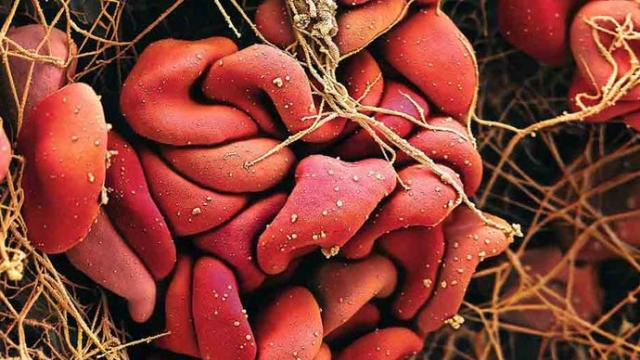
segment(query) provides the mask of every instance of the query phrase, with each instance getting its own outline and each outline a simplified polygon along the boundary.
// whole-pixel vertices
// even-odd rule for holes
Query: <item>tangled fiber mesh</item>
[[[638,280],[640,252],[621,243],[612,227],[613,221],[640,215],[640,210],[629,209],[625,200],[640,184],[640,145],[636,134],[620,125],[583,125],[580,119],[598,112],[620,98],[640,81],[640,66],[637,62],[626,74],[614,74],[593,107],[582,106],[578,113],[565,113],[571,69],[543,68],[505,44],[496,32],[495,1],[479,0],[467,1],[451,0],[443,2],[443,9],[471,40],[476,53],[480,77],[476,114],[468,114],[477,145],[485,160],[486,176],[484,186],[475,202],[461,195],[460,201],[504,216],[510,222],[522,224],[525,235],[514,243],[504,258],[487,263],[476,275],[460,314],[465,319],[464,326],[446,327],[428,338],[424,358],[510,358],[538,352],[540,358],[634,358],[640,354],[640,316],[636,302],[640,287]],[[157,330],[139,333],[129,329],[119,312],[110,313],[110,296],[84,279],[75,282],[65,263],[36,252],[27,241],[25,224],[19,213],[24,196],[19,186],[23,159],[14,155],[10,173],[1,188],[0,227],[0,358],[127,359],[129,346],[145,344],[160,335]],[[110,0],[0,1],[0,12],[5,18],[0,29],[2,64],[7,67],[9,56],[21,56],[48,63],[52,60],[29,52],[10,51],[6,34],[10,26],[33,22],[62,29],[78,44],[79,71],[73,78],[92,84],[102,96],[108,118],[118,119],[118,90],[139,50],[155,38],[227,35],[244,45],[263,40],[250,21],[256,3],[232,0],[155,2],[151,0],[139,0],[129,3]],[[313,119],[315,128],[339,116],[354,120],[375,137],[390,162],[394,159],[393,147],[406,151],[423,163],[430,164],[427,156],[404,147],[403,139],[397,139],[361,112],[365,110],[388,111],[360,106],[334,77],[339,58],[331,41],[331,24],[297,32],[296,37],[304,52],[301,63],[322,87],[313,90],[323,98],[321,108],[328,109]],[[549,303],[550,279],[565,266],[572,273],[578,251],[586,242],[594,240],[618,255],[618,259],[601,264],[599,271],[603,283],[606,295],[603,315],[591,323],[576,315],[568,295]],[[526,308],[517,301],[526,297],[537,297],[555,320],[552,329],[544,331],[513,325],[500,318],[506,312]],[[519,260],[530,246],[568,244],[561,262],[545,276],[530,276]],[[15,139],[23,114],[20,110],[16,124],[5,124]],[[515,278],[522,280],[516,293],[505,291]],[[629,31],[617,35],[623,44],[637,34]],[[25,96],[13,90],[16,105],[24,107]],[[305,133],[296,134],[282,143],[282,147],[301,138]],[[428,126],[423,119],[411,119],[417,125]],[[374,129],[387,137],[380,139]],[[302,2],[290,1],[294,8]],[[569,275],[569,281],[580,281]]]

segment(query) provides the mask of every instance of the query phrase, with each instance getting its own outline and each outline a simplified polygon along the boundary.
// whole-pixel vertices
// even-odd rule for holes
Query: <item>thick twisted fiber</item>
[[[384,85],[384,93],[378,107],[406,114],[420,121],[421,117],[419,109],[416,104],[422,109],[422,113],[425,117],[429,115],[429,106],[422,96],[417,93],[409,87],[401,83],[394,81],[386,81]],[[345,139],[336,146],[335,152],[342,158],[349,160],[361,159],[366,157],[377,156],[381,155],[381,151],[380,146],[368,132],[363,129],[359,129],[356,133]],[[374,117],[401,137],[405,137],[410,134],[414,126],[411,121],[401,116],[391,114],[377,113]],[[376,131],[380,137],[384,139],[383,135]]]
[[[235,269],[242,292],[248,292],[253,291],[263,283],[266,277],[265,273],[260,269],[254,256],[258,237],[281,209],[285,203],[288,195],[281,193],[277,193],[257,201],[228,222],[218,228],[211,231],[194,237],[194,242],[197,247],[214,255],[230,264]]]
[[[199,351],[198,344],[193,323],[192,306],[192,274],[193,262],[189,255],[180,255],[178,259],[175,272],[167,290],[165,297],[165,329],[171,333],[157,340],[155,344],[160,347],[176,353],[188,355],[194,357],[199,357]]]
[[[321,248],[329,255],[334,255],[359,229],[382,199],[394,189],[396,181],[393,169],[389,163],[383,160],[371,159],[350,163],[320,155],[313,155],[302,160],[296,170],[296,184],[282,209],[260,237],[257,249],[258,262],[263,271],[269,274],[276,274],[284,271],[292,260]]]
[[[129,312],[132,319],[137,322],[145,322],[153,314],[156,298],[156,286],[154,280],[142,262],[119,235],[108,217],[104,212],[100,212],[87,237],[65,253],[72,265],[90,278],[96,283],[122,297],[127,300]]]
[[[191,41],[168,39],[156,41],[144,50],[123,85],[120,100],[121,109],[131,127],[140,135],[158,142],[173,145],[204,145],[215,144],[254,135],[259,131],[253,120],[241,110],[231,106],[212,104],[193,96],[202,76],[214,62],[237,51],[237,47],[231,40],[221,37],[212,37],[206,39]]]
[[[568,106],[571,112],[577,112],[582,110],[578,105],[577,96],[584,93],[585,95],[580,96],[580,100],[584,106],[596,106],[601,100],[600,92],[596,89],[592,83],[581,76],[579,72],[575,72],[574,76],[568,92]],[[626,101],[620,100],[613,104],[608,106],[598,113],[582,119],[586,122],[593,123],[605,122],[624,115],[630,114],[640,109],[640,100],[632,100]]]
[[[296,158],[293,152],[288,148],[284,148],[248,169],[243,166],[248,161],[252,161],[280,143],[276,140],[262,137],[237,141],[216,147],[162,147],[162,156],[180,173],[204,187],[217,191],[237,193],[258,192],[266,190],[280,183],[291,171],[296,163]]]
[[[409,17],[385,35],[385,39],[383,43],[383,53],[385,60],[412,83],[420,89],[435,106],[439,110],[458,119],[464,119],[471,110],[475,98],[478,85],[478,78],[476,65],[472,48],[468,41],[447,15],[433,8],[424,8]]]
[[[67,34],[56,28],[48,29],[39,24],[31,24],[10,29],[6,35],[13,43],[9,42],[6,49],[10,52],[21,53],[23,49],[49,59],[30,59],[12,55],[8,55],[8,66],[10,70],[10,75],[4,63],[0,68],[0,114],[7,120],[17,125],[18,119],[18,105],[15,101],[13,89],[15,89],[19,101],[22,102],[27,85],[28,90],[24,104],[24,116],[28,115],[31,109],[44,98],[64,86],[75,73],[76,69],[76,63],[75,59],[77,51],[75,43],[68,43]],[[28,85],[29,75],[31,70],[31,77]]]
[[[563,1],[549,0],[500,0],[497,9],[499,29],[508,42],[537,60],[552,65],[562,65],[568,60],[569,50],[568,31],[573,11],[585,0],[567,0]]]
[[[381,100],[385,87],[381,69],[378,63],[368,50],[363,50],[350,57],[340,64],[337,70],[337,78],[341,84],[343,84],[347,90],[348,94],[351,98],[359,101],[359,105],[364,106],[377,106]],[[350,133],[359,128],[355,122],[349,121],[345,125],[344,133]],[[362,110],[362,114],[369,114],[372,112]]]
[[[392,305],[392,310],[395,317],[402,320],[408,320],[414,317],[419,310],[429,298],[436,286],[437,275],[444,253],[445,244],[442,226],[438,225],[432,228],[422,227],[415,227],[397,230],[384,236],[379,239],[380,248],[394,260],[398,263],[404,274],[401,278],[400,287]]]
[[[622,26],[628,17],[631,21],[632,30],[636,32],[640,29],[640,5],[634,1],[618,0],[608,1],[590,1],[581,8],[575,16],[570,31],[570,45],[578,70],[583,77],[588,79],[592,78],[597,88],[601,89],[607,85],[614,72],[616,80],[630,71],[632,67],[631,57],[627,49],[621,46],[620,39],[613,39],[611,35],[598,30],[597,37],[606,50],[611,52],[609,60],[604,56],[594,37],[594,29],[587,21],[592,20],[598,25],[612,31],[622,31],[622,29],[616,30],[612,19]],[[622,100],[640,100],[640,88],[635,87],[622,97]],[[640,45],[636,39],[623,39],[629,44],[630,49],[636,57],[640,54]],[[608,17],[608,19],[594,19],[594,17]],[[614,61],[616,65],[615,69],[609,61]],[[616,44],[612,45],[615,40]]]
[[[301,360],[314,360],[321,348],[323,329],[320,307],[309,290],[303,287],[297,286],[281,290],[271,302],[259,311],[253,328],[255,333],[258,351],[258,360],[274,360],[285,359],[290,357]]]
[[[363,336],[355,341],[341,352],[336,358],[338,360],[349,360],[353,359],[364,360],[399,360],[413,358],[422,348],[423,344],[423,340],[411,330],[401,327],[389,327],[384,329],[376,330]]]
[[[304,70],[297,60],[281,50],[267,45],[256,44],[216,61],[208,72],[202,87],[204,94],[210,99],[233,104],[251,115],[263,131],[274,136],[282,136],[281,125],[270,109],[273,107],[286,129],[293,134],[306,129],[312,125],[317,112],[313,99],[309,80]],[[307,142],[326,142],[339,135],[344,126],[344,122],[329,122],[303,138]]]
[[[161,213],[150,194],[143,168],[134,148],[123,138],[118,134],[112,131],[108,135],[108,150],[118,152],[111,157],[111,164],[106,173],[106,185],[111,191],[106,211],[114,225],[119,231],[123,237],[145,264],[156,279],[162,279],[170,273],[176,261],[176,250],[170,230]]]
[[[366,259],[354,262],[342,261],[335,261],[323,264],[316,272],[313,278],[311,287],[323,309],[322,316],[325,336],[330,334],[350,319],[366,304],[374,298],[384,298],[390,295],[395,290],[397,279],[397,272],[392,262],[385,257],[378,255],[373,255]]]
[[[256,343],[244,309],[238,293],[238,287],[234,275],[230,269],[220,261],[210,257],[202,257],[194,265],[193,279],[192,308],[195,329],[198,340],[200,354],[203,359],[230,360],[251,360],[256,358]]]
[[[432,295],[419,313],[416,322],[419,333],[423,335],[436,330],[457,313],[461,305],[472,276],[480,262],[487,258],[498,255],[506,249],[510,242],[502,231],[484,222],[474,211],[466,207],[458,207],[444,224],[445,246],[445,251]],[[506,226],[506,222],[498,217],[485,214],[491,221]]]
[[[422,151],[433,160],[437,163],[444,165],[452,169],[461,179],[465,192],[469,196],[473,196],[482,183],[483,167],[482,158],[470,138],[470,136],[464,126],[450,117],[434,117],[427,120],[428,125],[439,129],[423,129],[408,139],[409,143],[413,146]],[[406,153],[402,152],[398,156],[398,164],[405,164],[412,160]],[[440,129],[448,129],[454,131],[446,131]]]
[[[383,94],[385,81],[382,75],[382,71],[378,63],[368,51],[364,50],[346,59],[337,68],[336,75],[337,79],[343,86],[350,98],[359,102],[356,106],[378,106]],[[307,144],[303,150],[310,153],[316,153],[329,151],[338,143],[342,143],[344,139],[348,137],[361,127],[355,122],[338,116],[334,121],[346,122],[343,130],[341,134],[330,142],[319,143],[315,144]],[[317,108],[320,108],[321,98],[317,96],[315,99]],[[323,90],[323,85],[314,80],[315,87]],[[371,111],[365,110],[361,108],[360,112],[364,114],[371,114]],[[325,103],[324,111],[329,110]]]
[[[247,194],[224,194],[203,188],[177,174],[159,157],[146,148],[140,147],[139,152],[141,162],[148,182],[150,193],[165,216],[167,222],[176,236],[183,236],[197,234],[214,228],[230,219],[242,209],[247,204]]]
[[[356,53],[383,34],[395,23],[403,17],[408,4],[406,0],[377,0],[373,1],[360,1],[358,6],[347,6],[341,5],[336,18],[338,30],[334,40],[340,52],[344,56]],[[258,29],[266,39],[281,48],[285,48],[294,43],[295,39],[290,18],[287,9],[286,0],[266,0],[258,6],[254,20]]]
[[[100,199],[105,177],[107,149],[107,126],[99,98],[87,84],[77,83],[67,86],[47,96],[31,111],[19,138],[18,152],[26,157],[22,187],[26,196],[22,211],[28,230],[29,239],[37,248],[47,253],[61,253],[71,248],[85,237],[99,212]]]
[[[395,230],[412,226],[435,226],[442,222],[456,206],[457,195],[454,189],[442,182],[440,178],[428,168],[422,165],[412,165],[400,171],[398,175],[407,188],[400,186],[396,188],[395,192],[382,202],[371,218],[343,248],[342,254],[346,257],[351,259],[362,258],[370,254],[377,239],[383,235]],[[455,181],[455,173],[446,167],[438,165],[443,172],[451,174]]]

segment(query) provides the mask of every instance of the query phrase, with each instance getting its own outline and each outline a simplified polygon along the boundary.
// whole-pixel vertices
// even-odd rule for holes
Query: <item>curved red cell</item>
[[[334,39],[334,41],[338,47],[342,56],[346,56],[352,53],[356,53],[390,29],[392,25],[402,19],[405,14],[408,4],[406,0],[389,0],[377,1],[369,1],[360,6],[351,8],[337,16],[338,31]]]
[[[258,266],[254,254],[258,237],[265,229],[269,222],[273,219],[283,206],[286,200],[287,196],[281,193],[277,193],[258,201],[243,211],[224,225],[210,232],[199,235],[194,238],[194,242],[197,247],[214,255],[230,264],[237,273],[242,291],[247,292],[255,290],[262,284],[266,276]]]
[[[16,53],[20,52],[14,43],[18,45],[23,49],[40,55],[54,58],[60,64],[55,64],[41,60],[31,60],[24,57],[8,55],[8,64],[13,82],[12,86],[4,64],[0,70],[0,101],[2,105],[0,111],[6,121],[16,124],[18,119],[18,109],[28,85],[28,90],[23,114],[26,118],[32,108],[44,98],[64,86],[75,74],[77,49],[75,43],[71,42],[64,32],[56,28],[46,28],[39,23],[11,28],[5,36],[12,41],[5,44],[8,52]],[[26,83],[31,75],[29,84]],[[16,89],[16,94],[11,90]]]
[[[100,212],[88,235],[85,239],[69,250],[65,254],[73,266],[98,284],[127,300],[129,312],[132,319],[137,322],[146,322],[153,313],[156,297],[156,285],[151,275],[137,256],[127,245],[117,232],[104,212]]]
[[[204,72],[217,60],[238,50],[231,40],[221,37],[212,37],[203,40],[191,41],[167,39],[154,42],[143,51],[123,85],[120,100],[121,109],[131,127],[140,135],[161,143],[176,145],[200,145],[215,144],[256,134],[258,129],[253,120],[242,111],[231,106],[210,104],[193,97],[193,89]]]
[[[366,259],[354,262],[338,261],[322,264],[314,276],[312,288],[322,308],[322,316],[325,336],[330,334],[336,329],[345,323],[373,298],[383,298],[389,296],[394,290],[397,279],[397,272],[392,262],[388,259],[379,255],[373,255]]]
[[[284,49],[295,42],[295,38],[285,0],[265,0],[257,7],[254,20],[257,28],[264,37],[269,41],[280,48]]]
[[[387,0],[377,1],[357,1],[359,6],[349,7],[343,11],[339,11],[336,17],[338,29],[337,33],[333,40],[337,45],[342,56],[346,56],[357,53],[380,36],[404,16],[408,5],[407,0]],[[256,26],[265,38],[280,48],[285,48],[294,43],[295,39],[285,0],[266,0],[258,6],[255,17]]]
[[[606,85],[615,70],[602,54],[594,38],[594,29],[584,20],[594,20],[600,26],[611,31],[615,32],[615,28],[625,23],[627,16],[632,22],[633,27],[637,29],[640,25],[640,8],[636,2],[621,0],[611,0],[607,1],[590,1],[581,8],[576,15],[570,29],[570,38],[571,48],[578,69],[583,77],[593,79],[597,88],[600,89]],[[616,81],[631,70],[631,57],[626,49],[620,45],[619,40],[611,35],[602,31],[596,31],[596,37],[604,47],[610,50],[617,65],[617,72],[614,77]],[[640,100],[640,87],[634,87],[621,99],[626,100]],[[640,42],[633,39],[627,41],[636,58],[640,53]],[[613,21],[602,19],[609,16]]]
[[[464,188],[467,195],[472,196],[481,185],[483,173],[483,165],[481,156],[474,146],[473,142],[469,140],[470,136],[464,126],[450,117],[435,117],[427,120],[429,125],[436,127],[455,131],[455,133],[443,130],[436,130],[424,129],[415,134],[409,139],[409,143],[415,147],[421,150],[428,156],[437,163],[444,165],[452,169],[461,177]],[[398,153],[398,163],[401,164],[407,163],[410,158],[405,152]]]
[[[412,331],[408,329],[400,327],[390,327],[383,329],[374,331],[358,339],[346,348],[337,356],[336,360],[349,360],[353,359],[364,360],[398,360],[410,358],[418,353],[423,347],[423,340]]]
[[[414,117],[417,121],[421,120],[420,113],[412,100],[422,109],[425,117],[429,115],[429,106],[423,97],[407,86],[401,83],[393,81],[386,81],[384,88],[384,93],[378,107],[403,113]],[[361,159],[367,157],[382,155],[380,147],[366,130],[360,128],[356,133],[347,138],[337,145],[335,151],[342,158],[348,160]],[[404,138],[412,131],[413,125],[410,121],[400,116],[379,113],[375,115],[375,119],[381,122],[400,136]],[[386,140],[384,136],[377,132],[381,139]]]
[[[111,190],[106,210],[111,220],[123,237],[145,264],[156,279],[162,279],[170,273],[176,261],[176,250],[172,236],[163,216],[151,196],[140,160],[132,146],[126,140],[112,130],[108,137],[108,150],[118,152],[110,158],[111,164],[106,173],[106,186]]]
[[[28,230],[29,239],[37,248],[47,253],[60,253],[66,251],[86,236],[99,211],[100,197],[105,178],[107,147],[107,128],[100,100],[91,87],[81,83],[76,83],[67,86],[44,98],[31,112],[20,134],[17,151],[25,157],[24,175],[22,181],[25,199],[22,211]]]
[[[166,220],[171,227],[176,236],[183,236],[197,234],[211,229],[229,220],[247,204],[247,195],[233,194],[224,194],[205,189],[193,183],[177,174],[161,159],[147,148],[140,148],[139,153],[141,162],[145,172],[151,194],[164,215]]]
[[[395,69],[420,89],[439,110],[458,119],[463,119],[471,110],[472,103],[476,95],[478,84],[477,68],[471,46],[468,41],[446,14],[438,12],[435,8],[422,9],[391,30],[386,36],[383,49],[384,57]]]
[[[304,287],[297,286],[283,290],[264,308],[260,310],[254,325],[256,339],[258,350],[258,359],[269,360],[292,358],[303,360],[314,360],[322,345],[322,337],[323,331],[321,315],[321,309],[311,293]]]
[[[371,303],[367,303],[360,308],[352,317],[329,334],[324,340],[331,344],[349,342],[375,329],[378,325],[380,321],[380,312],[376,306]]]
[[[202,359],[231,360],[253,360],[256,356],[256,345],[252,331],[238,293],[238,287],[234,275],[221,261],[208,257],[198,259],[194,267],[193,278],[192,308],[195,330],[197,335],[200,353]]]
[[[197,340],[193,323],[191,290],[192,284],[192,267],[193,263],[191,259],[188,255],[181,255],[178,260],[175,272],[167,290],[165,302],[165,325],[166,331],[170,331],[171,333],[156,340],[155,344],[160,347],[176,353],[188,355],[194,357],[200,356]]]
[[[211,99],[233,104],[250,114],[264,131],[272,135],[282,135],[279,125],[270,111],[270,106],[274,107],[286,129],[293,134],[306,129],[312,125],[317,114],[312,96],[310,82],[301,65],[293,57],[278,49],[266,45],[256,44],[221,59],[212,66],[204,81],[203,88],[205,95]],[[326,124],[303,138],[306,142],[326,142],[339,135],[344,125],[344,121],[335,121]]]
[[[480,262],[487,258],[495,256],[503,252],[508,246],[510,242],[502,231],[485,223],[476,213],[466,207],[458,207],[444,225],[445,243],[445,251],[432,295],[418,315],[417,322],[419,333],[423,335],[436,330],[456,314],[460,306],[472,276]],[[497,217],[485,214],[489,219],[503,227],[508,227],[507,223]]]
[[[383,236],[378,241],[382,250],[400,265],[403,274],[399,291],[393,303],[392,308],[395,317],[402,320],[408,320],[414,317],[424,303],[428,300],[436,286],[437,275],[444,253],[445,244],[442,226],[437,226],[432,228],[422,227],[414,227],[398,230]]]
[[[409,187],[408,189],[399,186],[396,190],[374,213],[372,217],[343,248],[342,254],[348,258],[362,258],[370,254],[377,239],[381,236],[395,230],[412,226],[434,226],[443,221],[456,206],[457,195],[453,187],[444,184],[438,176],[425,166],[419,165],[413,165],[401,170],[398,174],[403,183]],[[455,174],[449,169],[443,166],[439,166],[440,170],[450,175],[453,181],[457,181]]]
[[[290,173],[296,162],[295,154],[288,148],[284,148],[248,169],[244,167],[245,162],[254,160],[279,144],[280,141],[267,138],[255,138],[238,141],[217,147],[163,147],[162,154],[172,167],[185,176],[203,186],[217,191],[239,193],[266,191],[278,184]]]
[[[320,248],[333,256],[356,232],[365,222],[378,203],[390,192],[394,189],[396,181],[393,168],[385,160],[371,159],[350,163],[320,155],[312,155],[302,160],[296,170],[296,183],[285,205],[259,239],[257,250],[258,262],[263,271],[269,274],[276,274],[284,271],[292,260]]]
[[[508,42],[537,60],[552,65],[561,65],[567,61],[569,52],[568,33],[569,23],[572,12],[583,0],[567,0],[563,1],[549,0],[500,0],[497,11],[499,28],[502,35],[506,38]]]

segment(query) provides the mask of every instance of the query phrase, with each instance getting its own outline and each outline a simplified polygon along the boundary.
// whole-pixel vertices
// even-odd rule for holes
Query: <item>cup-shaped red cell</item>
[[[306,158],[300,162],[296,170],[296,184],[283,208],[259,239],[257,249],[258,263],[267,274],[276,274],[284,271],[292,260],[320,248],[324,250],[326,254],[333,255],[348,241],[365,222],[378,203],[395,187],[396,179],[392,168],[387,161],[372,159],[351,163],[320,155],[314,155]]]
[[[568,0],[564,1],[546,0],[499,0],[497,12],[500,32],[513,45],[539,61],[553,65],[561,65],[567,61],[569,52],[568,31],[570,19],[575,6],[584,0]]]
[[[478,83],[477,67],[475,62],[472,48],[468,41],[447,15],[433,7],[422,9],[408,18],[385,35],[384,50],[384,57],[395,69],[420,89],[439,110],[458,119],[462,119],[469,113],[477,91]]]
[[[25,200],[22,211],[28,230],[29,239],[38,248],[47,253],[60,253],[66,251],[86,236],[99,211],[100,199],[105,177],[107,148],[107,126],[99,98],[88,84],[76,83],[62,88],[43,99],[31,112],[20,134],[18,150],[26,159],[22,184],[25,194]]]
[[[399,264],[403,272],[400,288],[392,306],[394,316],[402,320],[408,320],[415,316],[418,311],[431,295],[436,284],[437,273],[444,253],[445,244],[442,226],[440,225],[432,228],[422,227],[413,227],[406,229],[400,229],[383,236],[379,241],[380,247],[393,259]]]
[[[411,330],[400,327],[390,327],[374,331],[356,340],[342,351],[336,358],[338,360],[349,360],[353,359],[374,360],[380,360],[393,359],[398,360],[410,358],[418,353],[422,348],[423,344],[423,340]]]
[[[265,360],[272,360],[283,359],[291,357],[303,360],[314,360],[322,345],[322,336],[323,332],[320,307],[309,290],[303,287],[295,286],[281,291],[267,306],[260,310],[254,326],[255,333],[258,350],[258,359]]]
[[[372,217],[344,247],[342,253],[348,258],[361,258],[367,256],[372,250],[377,239],[381,236],[394,230],[414,226],[435,226],[442,222],[456,206],[457,195],[452,186],[444,184],[442,180],[426,166],[418,165],[413,165],[401,170],[398,174],[403,183],[408,187],[397,187],[395,192],[375,211]],[[445,166],[438,166],[440,170],[449,175],[452,181],[458,181],[455,174]]]
[[[197,247],[210,253],[225,261],[232,266],[237,274],[241,289],[246,292],[254,290],[262,284],[266,277],[263,271],[259,268],[254,255],[259,235],[264,231],[267,225],[276,215],[285,203],[287,196],[281,193],[277,193],[256,202],[228,222],[218,228],[195,237],[194,242]]]
[[[474,146],[470,136],[464,126],[450,117],[435,117],[427,120],[428,124],[434,127],[433,129],[423,129],[414,135],[409,139],[409,143],[419,150],[423,151],[426,155],[439,164],[445,165],[455,171],[461,178],[466,194],[471,196],[476,192],[480,185],[482,180],[483,170],[482,158]],[[398,155],[398,162],[402,164],[406,163],[410,158],[406,153],[402,152]]]
[[[233,272],[221,262],[211,257],[202,257],[195,263],[193,274],[192,309],[195,329],[198,340],[200,355],[203,359],[238,360],[251,360],[256,358],[256,343],[244,309],[238,293],[238,287]]]
[[[360,101],[361,105],[375,106],[379,103],[385,88],[384,81],[380,67],[375,59],[369,51],[363,50],[346,59],[338,68],[337,75],[339,80],[347,89],[350,96],[355,99]]]
[[[172,236],[162,214],[156,205],[149,191],[146,178],[139,159],[134,149],[124,138],[112,131],[108,138],[108,150],[118,152],[111,157],[111,166],[107,169],[106,178],[106,186],[111,190],[106,210],[113,223],[128,243],[149,269],[156,279],[161,279],[170,273],[176,261],[176,251]]]
[[[383,298],[389,296],[394,290],[397,279],[397,272],[392,262],[385,257],[378,255],[373,255],[367,259],[354,262],[336,261],[324,264],[319,268],[314,276],[312,289],[316,294],[323,310],[322,315],[325,336],[329,334],[345,323],[373,298]]]
[[[286,129],[293,134],[308,128],[313,124],[317,114],[312,95],[310,82],[304,70],[297,60],[279,49],[265,45],[257,44],[225,57],[214,63],[206,76],[203,86],[204,94],[211,99],[236,105],[252,116],[262,130],[272,135],[282,135],[281,126],[272,113],[271,108],[274,108]],[[344,125],[344,121],[329,122],[303,138],[306,142],[325,142],[339,135]]]
[[[192,235],[209,230],[225,222],[231,218],[243,208],[247,201],[245,194],[225,194],[206,189],[184,178],[168,166],[161,158],[145,148],[140,148],[139,153],[151,193],[158,206],[162,211],[173,232],[178,236]]]
[[[329,334],[324,340],[331,344],[349,342],[373,330],[378,326],[381,317],[379,309],[372,303],[367,303],[360,308],[352,317]]]
[[[508,224],[498,217],[485,214],[485,216],[496,225],[487,224],[477,213],[467,207],[458,207],[444,225],[445,245],[444,255],[439,270],[432,295],[418,315],[417,326],[420,333],[425,334],[436,330],[456,314],[462,302],[472,276],[480,262],[487,258],[495,256],[503,252],[508,246],[510,241],[502,230],[496,227],[508,228]]]
[[[342,57],[359,51],[390,29],[393,24],[401,20],[407,9],[408,5],[406,0],[386,0],[384,1],[369,1],[362,5],[348,9],[337,16],[338,31],[334,40],[339,49]]]
[[[127,300],[129,312],[132,319],[137,322],[145,322],[153,313],[156,297],[156,286],[154,280],[141,261],[120,236],[105,213],[101,212],[85,239],[66,252],[67,257],[73,266],[90,278],[96,283],[122,297]]]
[[[401,20],[407,9],[408,5],[407,0],[364,1],[359,0],[355,2],[350,2],[349,5],[358,5],[341,9],[336,16],[337,26],[337,33],[333,39],[343,57],[357,53],[390,29],[393,24]],[[256,12],[255,21],[257,27],[266,39],[281,48],[285,48],[294,43],[295,37],[285,0],[266,0],[259,5]]]
[[[140,135],[161,143],[176,145],[200,145],[215,144],[256,134],[257,127],[253,120],[241,110],[227,105],[218,105],[207,103],[195,97],[193,88],[197,86],[202,75],[217,60],[238,50],[231,40],[221,37],[212,37],[195,41],[168,39],[155,42],[143,51],[123,85],[120,101],[122,111],[131,127]]]
[[[187,255],[181,255],[178,259],[175,272],[167,290],[165,301],[165,327],[169,334],[158,339],[155,343],[158,346],[176,353],[188,355],[194,357],[199,357],[199,350],[193,322],[192,309],[192,299],[191,295],[192,287],[192,274],[193,260]]]
[[[243,193],[263,191],[273,187],[282,181],[290,172],[295,165],[296,159],[294,154],[289,148],[285,148],[259,162],[250,168],[244,166],[246,162],[254,160],[279,144],[277,140],[266,138],[255,138],[234,142],[216,147],[164,147],[162,151],[163,155],[172,166],[176,170],[188,178],[207,188],[223,192]]]

